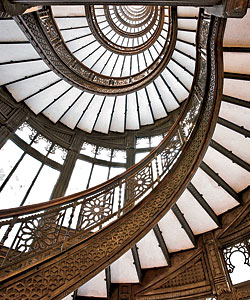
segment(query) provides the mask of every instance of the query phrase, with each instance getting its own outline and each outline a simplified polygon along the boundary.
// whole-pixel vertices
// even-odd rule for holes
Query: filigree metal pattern
[[[57,243],[61,228],[64,217],[64,212],[55,212],[49,213],[49,211],[46,215],[38,216],[32,216],[29,218],[25,218],[20,225],[19,229],[15,238],[2,264],[10,263],[15,262],[19,260],[28,255],[41,252],[46,249],[53,246]]]
[[[193,265],[188,268],[182,273],[180,274],[176,277],[165,283],[159,287],[158,288],[158,289],[167,288],[185,285],[194,283],[202,281],[206,279],[205,274],[203,267],[202,261],[198,261]]]
[[[227,267],[230,273],[233,273],[235,267],[231,260],[232,255],[237,252],[239,252],[243,254],[244,258],[244,264],[247,264],[250,268],[250,254],[248,249],[250,249],[249,245],[249,241],[245,241],[234,245],[223,250],[224,257],[227,265]]]
[[[83,202],[79,216],[78,222],[77,229],[85,229],[101,221],[109,216],[112,212],[113,208],[114,194],[114,190],[111,190],[106,193],[102,194],[99,196],[90,198]]]
[[[134,201],[146,191],[153,185],[153,175],[152,164],[150,164],[138,172],[132,177],[127,180],[126,188],[128,196],[128,197],[127,201],[132,202],[130,201]]]
[[[170,142],[164,150],[160,153],[161,159],[162,168],[165,170],[169,168],[174,160],[176,159],[179,154],[183,143],[181,140],[180,135],[177,135],[173,137]]]
[[[35,136],[37,135],[37,131],[33,128],[31,127],[29,123],[25,122],[20,126],[19,126],[18,130],[22,131],[25,129],[23,128],[28,128],[30,130],[31,134],[30,133],[29,138],[31,141],[34,140]]]

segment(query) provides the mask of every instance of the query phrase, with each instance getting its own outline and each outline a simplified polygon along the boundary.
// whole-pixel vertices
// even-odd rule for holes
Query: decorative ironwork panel
[[[85,229],[91,226],[100,222],[112,213],[114,196],[114,189],[112,189],[107,192],[99,195],[99,196],[92,197],[89,199],[85,199],[83,202],[79,216],[78,222],[77,229]]]
[[[183,133],[186,138],[190,135],[194,127],[194,124],[198,115],[199,110],[201,106],[201,103],[199,99],[195,94],[193,99],[192,104],[189,110],[186,115],[182,121],[180,125]]]
[[[179,135],[177,135],[173,137],[170,142],[166,147],[160,154],[162,167],[164,170],[169,169],[173,162],[177,157],[180,151],[182,144],[183,144]]]
[[[132,202],[138,198],[146,192],[153,184],[153,174],[152,165],[151,163],[148,165],[126,181],[127,199],[128,202]]]
[[[60,233],[63,221],[65,214],[63,210],[58,212],[47,212],[47,214],[40,215],[36,216],[30,216],[21,220],[17,234],[3,262],[3,265],[15,262],[28,256],[37,254],[46,250],[56,244],[58,240]]]
[[[209,24],[208,20],[202,19],[204,20],[201,20],[200,30],[199,35],[200,43],[200,47],[204,48],[205,50],[207,47],[207,38],[209,31],[210,24]]]
[[[239,243],[227,248],[223,250],[223,252],[227,266],[228,269],[231,274],[234,271],[235,267],[231,260],[233,254],[237,252],[239,252],[243,254],[244,258],[244,264],[248,265],[250,268],[250,255],[249,251],[250,247],[249,241],[246,241]]]

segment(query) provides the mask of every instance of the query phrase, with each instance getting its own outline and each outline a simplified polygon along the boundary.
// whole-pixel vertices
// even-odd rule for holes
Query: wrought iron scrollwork
[[[33,216],[29,216],[22,219],[17,223],[13,226],[13,230],[17,232],[7,253],[2,263],[2,265],[15,263],[30,255],[34,253],[39,253],[52,247],[58,242],[58,238],[61,230],[65,214],[65,210],[59,212],[55,211],[51,212],[48,210],[46,214],[41,214]]]
[[[128,202],[133,202],[139,197],[147,191],[152,185],[154,181],[153,176],[152,164],[148,164],[146,167],[139,171],[131,177],[127,179],[126,183],[126,187],[128,199],[127,198]]]

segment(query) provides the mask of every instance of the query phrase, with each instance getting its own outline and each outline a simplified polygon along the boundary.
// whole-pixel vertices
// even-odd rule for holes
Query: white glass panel
[[[2,148],[0,151],[0,159],[1,163],[0,168],[0,186],[1,186],[3,182],[15,165],[20,157],[22,155],[23,151],[11,141],[9,140]]]
[[[31,44],[1,44],[0,47],[0,62],[13,61],[24,60],[26,59],[39,58],[39,54],[36,51]],[[2,34],[2,30],[1,32],[1,41],[3,37]]]
[[[24,80],[8,85],[8,89],[15,99],[18,102],[24,99],[25,98],[30,96],[38,91],[43,89],[52,83],[56,82],[60,79],[54,72],[50,71],[49,72],[42,74],[38,76],[31,77],[25,80]]]
[[[97,152],[96,158],[101,159],[106,161],[110,161],[111,149],[103,148],[99,148]]]
[[[230,276],[233,284],[235,284],[249,280],[250,280],[250,267],[246,264],[244,264],[245,258],[243,254],[241,252],[237,251],[238,252],[234,252],[231,257],[231,261],[235,268],[231,274],[230,272]]]
[[[141,266],[143,269],[148,268],[153,268],[158,267],[167,266],[167,262],[160,247],[159,248],[159,243],[152,229],[148,234],[141,239],[137,244],[139,257],[140,257]],[[147,249],[151,249],[148,252]]]
[[[126,163],[126,151],[120,150],[115,150],[113,153],[112,162],[115,162]]]
[[[79,192],[85,189],[88,182],[90,172],[92,164],[88,162],[81,160],[77,160],[67,189],[66,194],[67,195],[73,194],[74,193]]]
[[[55,104],[52,104],[55,100],[60,99],[54,103],[59,103],[62,105],[60,96],[61,96],[64,91],[70,87],[70,85],[62,80],[58,79],[56,84],[54,84],[42,91],[27,99],[25,102],[33,111],[36,114],[40,113],[44,108],[46,112],[46,116],[52,120],[53,121],[60,111],[61,110],[57,111]],[[69,106],[65,106],[64,109],[68,107]],[[54,108],[51,110],[52,106]],[[45,108],[48,107],[48,110]]]
[[[94,130],[104,133],[108,134],[109,129],[110,119],[112,112],[113,106],[115,99],[115,97],[107,97],[104,101],[104,103],[101,110],[94,128]]]
[[[151,147],[155,147],[159,145],[163,138],[163,136],[155,136],[151,138]]]
[[[78,121],[82,115],[83,112],[88,104],[89,103],[85,101],[85,93],[82,92],[80,97],[73,102],[71,107],[61,119],[61,122],[72,129],[74,129],[77,124]]]
[[[133,253],[129,250],[122,256],[114,262],[111,266],[111,277],[112,283],[121,283],[125,282],[130,283],[135,283],[139,281],[138,278],[136,271],[132,254]]]
[[[105,271],[102,271],[97,275],[79,288],[77,292],[77,296],[84,296],[88,298],[91,297],[100,297],[107,298],[107,292],[105,275]]]
[[[112,167],[110,171],[109,178],[112,178],[120,174],[126,170],[125,168],[116,167],[118,168],[114,167]]]
[[[137,92],[138,94],[138,101],[139,107],[140,119],[141,125],[146,125],[151,124],[154,122],[152,114],[150,108],[147,93],[146,95],[145,89],[142,89]]]
[[[125,109],[125,96],[118,96],[116,100],[115,105],[113,116],[111,121],[111,125],[110,130],[120,132],[124,132],[124,127]],[[114,68],[117,69],[119,68]]]
[[[148,148],[149,146],[149,138],[138,138],[136,141],[136,148]]]
[[[104,97],[102,96],[96,95],[92,98],[91,98],[90,102],[87,107],[85,99],[85,97],[82,97],[82,99],[84,107],[79,107],[76,109],[81,111],[80,112],[84,111],[86,108],[86,110],[83,116],[82,117],[78,127],[81,129],[86,131],[90,133],[92,130],[96,120],[98,116],[98,113],[104,100]],[[77,113],[73,113],[70,117],[75,118],[75,114]]]
[[[42,154],[45,155],[48,153],[48,149],[49,150],[52,143],[53,142],[46,140],[48,139],[43,138],[42,134],[41,136],[40,134],[35,140],[33,144],[32,145],[33,149],[34,148]]]
[[[91,177],[90,183],[90,187],[91,187],[104,182],[107,180],[108,174],[108,170],[109,168],[105,166],[95,165],[94,166],[93,171]]]
[[[26,154],[24,158],[4,188],[0,195],[0,206],[2,209],[7,208],[19,206],[29,187],[37,173],[40,166],[41,162],[30,156]]]
[[[155,119],[159,119],[167,116],[167,114],[163,106],[156,89],[154,85],[152,84],[151,84],[146,87],[146,88],[151,105],[154,116]]]
[[[95,152],[96,146],[91,144],[85,143],[84,143],[80,151],[80,153],[86,155],[90,157],[94,157],[95,156]]]
[[[14,20],[10,19],[2,19],[4,20],[0,20],[1,36],[1,41],[27,41],[27,39],[26,37],[22,31],[18,26]]]
[[[143,152],[141,153],[137,153],[135,157],[135,163],[137,163],[143,159],[149,152]]]
[[[131,130],[135,129],[139,129],[139,118],[137,108],[136,94],[134,93],[132,93],[127,96],[127,106],[126,125],[126,129],[130,129]]]
[[[73,294],[75,293],[73,293],[69,295],[62,299],[65,300],[72,300],[73,298]]]
[[[48,117],[52,122],[56,123],[68,108],[73,104],[76,99],[80,94],[81,91],[75,88],[70,88],[70,84],[63,84],[66,86],[63,88],[61,88],[61,94],[60,98],[56,98],[58,99],[46,109],[43,111],[44,115]]]
[[[30,192],[28,197],[25,202],[25,205],[48,201],[52,192],[53,188],[54,187],[59,176],[60,172],[46,165],[42,168],[42,169],[33,187]]]

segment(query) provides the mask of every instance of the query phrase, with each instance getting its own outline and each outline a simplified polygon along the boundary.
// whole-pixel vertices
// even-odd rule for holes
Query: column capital
[[[204,234],[203,238],[206,251],[213,280],[213,283],[216,295],[218,300],[234,300],[236,299],[232,290],[231,281],[230,281],[228,273],[223,262],[223,258],[221,252],[219,248],[218,241],[216,240],[213,232],[209,232],[209,233]]]

